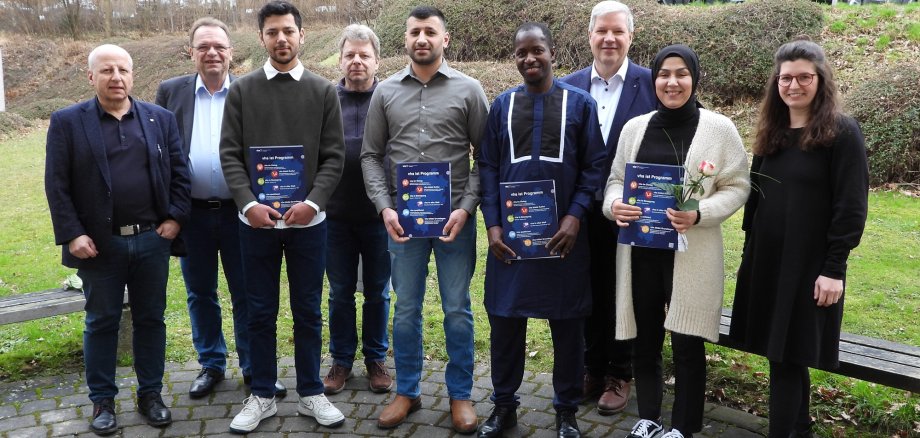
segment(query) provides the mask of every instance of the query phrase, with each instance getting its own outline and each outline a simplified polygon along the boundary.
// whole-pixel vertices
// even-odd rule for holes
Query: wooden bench
[[[841,367],[830,372],[916,393],[920,393],[920,347],[911,346],[873,338],[846,333],[841,333],[839,360]],[[720,337],[718,345],[745,351],[738,343],[728,337],[732,313],[731,309],[723,308],[720,326]]]
[[[80,312],[84,311],[85,298],[81,290],[57,288],[42,291],[4,297],[0,299],[0,325],[16,323],[48,317]],[[130,311],[128,309],[129,297],[126,289],[123,299],[123,310],[119,332],[119,353],[131,351],[132,328]]]

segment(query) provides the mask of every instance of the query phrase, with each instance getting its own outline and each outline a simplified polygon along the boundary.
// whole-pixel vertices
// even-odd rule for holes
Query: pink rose
[[[705,160],[699,163],[698,171],[703,175],[707,176],[711,176],[715,174],[715,165],[711,161]]]

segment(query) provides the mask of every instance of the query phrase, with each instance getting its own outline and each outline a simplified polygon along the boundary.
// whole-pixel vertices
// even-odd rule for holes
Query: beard
[[[429,46],[428,50],[429,54],[426,56],[422,56],[418,55],[414,49],[409,51],[409,56],[412,61],[416,64],[421,65],[430,65],[436,62],[441,59],[443,52],[442,50],[435,50]]]

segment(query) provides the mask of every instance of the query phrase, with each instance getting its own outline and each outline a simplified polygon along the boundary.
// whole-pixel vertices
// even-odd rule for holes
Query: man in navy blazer
[[[235,345],[244,382],[248,384],[251,378],[249,334],[246,329],[248,317],[245,284],[239,240],[237,211],[224,178],[218,153],[224,103],[231,82],[236,79],[229,71],[233,51],[228,28],[224,22],[207,16],[193,23],[189,32],[189,53],[195,64],[197,73],[172,78],[161,83],[156,93],[156,103],[175,113],[190,164],[191,192],[191,218],[181,234],[186,251],[179,261],[187,293],[187,303],[192,329],[192,339],[202,369],[189,387],[190,398],[207,397],[224,378],[227,365],[227,348],[222,328],[221,308],[217,292],[219,261],[223,268],[232,305]],[[280,396],[286,394],[286,389],[278,380],[275,393]]]
[[[128,290],[132,313],[134,365],[137,376],[137,410],[151,426],[162,427],[171,423],[171,415],[160,395],[165,362],[165,330],[164,315],[171,243],[189,214],[189,183],[187,161],[173,114],[157,106],[131,98],[133,60],[122,47],[106,44],[95,48],[88,57],[89,79],[96,92],[96,98],[67,107],[52,114],[47,136],[45,182],[56,242],[62,246],[62,263],[77,270],[84,283],[85,306],[84,357],[89,397],[94,403],[91,430],[102,436],[117,431],[114,399],[119,390],[115,381],[116,349],[124,290]]]
[[[592,65],[564,77],[562,81],[576,86],[589,92],[597,103],[598,117],[607,152],[604,181],[609,176],[621,130],[629,119],[655,110],[656,100],[650,69],[632,63],[627,56],[634,33],[634,18],[628,6],[615,1],[602,1],[593,8],[588,28],[589,40],[594,59]],[[606,219],[601,210],[604,183],[596,194],[594,208],[586,216],[591,257],[592,313],[585,323],[585,375],[584,398],[597,400],[598,413],[608,415],[623,411],[629,396],[632,377],[631,343],[615,340],[615,258],[618,227]]]

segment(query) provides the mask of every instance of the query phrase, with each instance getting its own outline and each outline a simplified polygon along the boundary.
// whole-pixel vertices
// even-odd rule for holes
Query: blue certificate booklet
[[[627,163],[625,172],[623,202],[642,208],[642,215],[640,219],[629,223],[628,227],[619,229],[618,243],[636,246],[682,251],[686,249],[686,237],[676,232],[667,217],[666,208],[676,209],[676,199],[662,188],[656,187],[654,183],[682,184],[684,168],[680,166],[639,163]]]
[[[518,260],[541,258],[555,258],[559,255],[550,255],[549,249],[545,247],[559,229],[555,192],[555,180],[540,180],[538,181],[512,182],[501,183],[499,191],[503,221],[503,242],[516,253]]]
[[[286,146],[254,146],[249,148],[249,172],[252,190],[259,203],[266,205],[283,214],[293,205],[306,199],[306,188],[304,184],[304,154],[302,145],[290,145]]]
[[[396,204],[400,224],[404,231],[403,236],[415,238],[424,237],[438,237],[443,236],[443,229],[451,213],[451,196],[450,163],[446,162],[409,162],[396,164],[396,187],[397,191]]]

